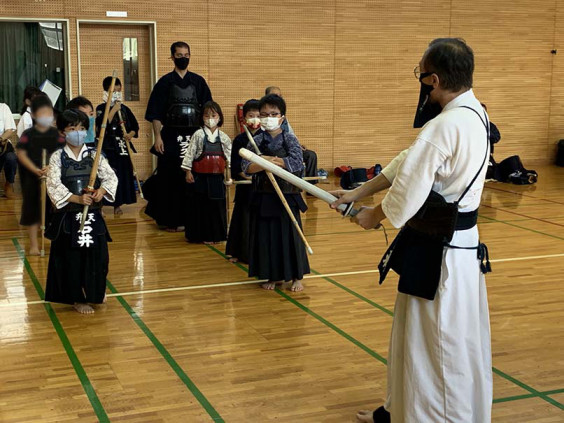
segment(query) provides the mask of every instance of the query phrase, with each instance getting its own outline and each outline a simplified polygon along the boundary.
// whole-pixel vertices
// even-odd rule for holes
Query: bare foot
[[[204,241],[203,244],[206,245],[212,245],[216,244],[214,242]]]
[[[294,292],[299,292],[304,290],[304,288],[301,282],[301,280],[295,280],[292,284],[290,290]]]
[[[123,215],[123,210],[119,207],[115,207],[114,210],[114,214],[115,216],[119,216]]]
[[[166,230],[164,231],[171,233],[176,233],[177,231],[177,229],[176,228],[172,228],[168,227],[164,229]]]
[[[236,259],[238,258],[233,257],[229,258],[229,262],[234,263],[236,263],[240,260]]]
[[[176,228],[176,232],[181,232],[185,231],[185,227],[183,226],[179,226]]]
[[[107,295],[105,294],[103,299],[102,304],[105,304],[107,301]]]
[[[40,252],[38,248],[34,248],[32,249],[30,248],[28,255],[31,256],[40,256]]]
[[[88,304],[80,303],[75,303],[74,306],[75,310],[79,313],[84,314],[92,314],[95,312],[93,308]]]
[[[269,282],[261,284],[261,287],[266,290],[274,290],[276,286],[276,283],[274,282]]]
[[[374,423],[373,416],[373,411],[371,410],[362,410],[358,412],[356,416],[357,422],[364,423]]]

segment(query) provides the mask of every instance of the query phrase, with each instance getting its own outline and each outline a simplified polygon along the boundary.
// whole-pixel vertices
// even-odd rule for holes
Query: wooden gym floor
[[[20,201],[0,199],[0,421],[5,422],[123,421],[132,422],[353,422],[356,410],[375,407],[383,402],[386,386],[386,359],[397,278],[392,275],[383,286],[377,286],[376,266],[386,247],[382,231],[364,231],[337,216],[321,202],[308,197],[310,209],[304,219],[305,232],[315,252],[311,257],[312,275],[305,280],[306,291],[294,294],[287,290],[266,292],[246,277],[245,266],[230,264],[222,254],[224,246],[211,247],[185,244],[183,234],[162,233],[141,211],[141,205],[126,207],[122,218],[107,217],[112,237],[107,305],[90,317],[79,315],[67,306],[42,303],[48,258],[25,257],[27,239],[18,222]],[[494,397],[493,414],[495,422],[564,422],[564,306],[564,169],[549,166],[537,169],[541,178],[536,186],[486,185],[479,221],[482,240],[489,245],[494,273],[487,276],[491,315],[494,373]]]

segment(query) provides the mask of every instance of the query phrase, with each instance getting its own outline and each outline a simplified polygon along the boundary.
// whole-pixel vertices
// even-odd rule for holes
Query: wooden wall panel
[[[557,6],[554,35],[555,33],[554,47],[558,52],[553,58],[551,88],[549,132],[547,142],[547,149],[550,162],[553,163],[555,159],[556,149],[556,144],[558,140],[564,138],[564,0],[557,0]]]
[[[331,164],[333,129],[334,1],[318,0],[305,2],[295,1],[279,2],[275,4],[268,2],[253,3],[248,9],[243,8],[239,0],[210,2],[210,70],[209,81],[215,100],[219,102],[227,117],[225,130],[231,137],[235,132],[233,117],[236,105],[252,98],[261,98],[267,85],[279,85],[287,102],[287,116],[301,143],[316,151],[320,158],[320,165],[326,167]]]
[[[550,84],[553,58],[550,52],[553,47],[555,7],[555,0],[504,0],[500,1],[480,0],[469,2],[465,0],[452,0],[451,35],[464,37],[474,50],[476,59],[475,90],[478,97],[488,105],[488,111],[492,120],[500,130],[502,138],[496,150],[495,157],[499,160],[518,153],[527,163],[548,160],[547,138],[548,134],[548,121],[550,102]]]
[[[369,166],[375,162],[385,163],[413,141],[417,131],[411,128],[419,87],[411,72],[430,40],[440,36],[462,36],[474,48],[476,55],[475,89],[478,97],[488,104],[492,120],[501,128],[502,140],[495,155],[499,158],[518,153],[528,163],[553,161],[553,143],[564,134],[564,73],[559,68],[561,54],[553,57],[549,51],[563,41],[557,29],[564,30],[564,0],[478,0],[470,3],[462,0],[362,0],[352,3],[341,0],[259,2],[195,0],[176,2],[168,0],[103,0],[95,2],[88,0],[4,0],[0,6],[3,16],[56,17],[70,19],[73,91],[77,94],[76,19],[106,19],[105,10],[126,10],[129,20],[157,21],[158,77],[172,70],[169,49],[171,41],[184,40],[192,45],[191,69],[208,79],[215,99],[221,104],[226,115],[226,133],[234,134],[233,116],[235,104],[251,97],[260,97],[266,85],[281,85],[289,107],[288,116],[301,141],[319,153],[320,165],[327,168],[342,164]],[[104,40],[100,40],[100,49],[104,50]]]
[[[369,167],[376,163],[386,164],[400,151],[412,143],[417,132],[412,127],[419,91],[419,82],[414,78],[413,69],[418,63],[430,40],[439,36],[448,36],[449,20],[449,2],[439,0],[357,1],[352,8],[350,2],[338,0],[336,17],[335,116],[334,165],[349,164],[355,166]]]
[[[82,94],[91,100],[95,107],[102,103],[103,88],[101,83],[105,77],[111,75],[112,70],[116,70],[121,81],[124,85],[123,66],[123,39],[127,37],[137,38],[138,46],[139,80],[139,101],[124,101],[136,116],[140,125],[139,136],[134,142],[138,152],[133,157],[140,179],[146,179],[152,172],[152,162],[149,150],[152,144],[152,131],[150,123],[144,120],[144,115],[151,88],[150,77],[149,32],[148,26],[128,25],[81,24],[80,30],[82,87]],[[105,40],[103,50],[98,47],[101,39]]]

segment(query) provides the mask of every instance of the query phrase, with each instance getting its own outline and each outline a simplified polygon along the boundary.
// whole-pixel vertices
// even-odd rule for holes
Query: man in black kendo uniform
[[[205,78],[188,70],[190,58],[190,47],[186,42],[178,41],[171,45],[171,58],[175,66],[173,71],[161,77],[153,89],[146,110],[145,119],[152,123],[155,140],[151,152],[158,157],[156,174],[147,180],[143,189],[148,201],[145,213],[156,220],[157,225],[171,232],[182,231],[186,214],[185,173],[180,167],[192,135],[198,129],[202,105],[213,98]]]

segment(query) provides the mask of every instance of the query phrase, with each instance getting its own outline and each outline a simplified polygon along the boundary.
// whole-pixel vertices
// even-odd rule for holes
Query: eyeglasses
[[[420,66],[416,66],[413,71],[414,73],[415,78],[420,81],[424,78],[433,74],[435,72],[421,72]]]
[[[271,113],[260,113],[260,117],[276,117],[281,116],[281,113],[277,112],[273,112]]]

